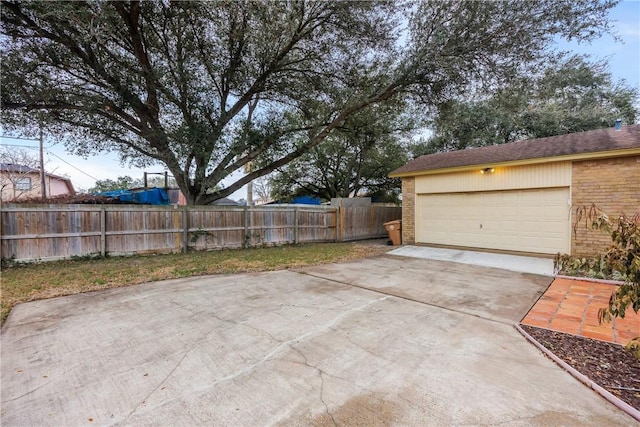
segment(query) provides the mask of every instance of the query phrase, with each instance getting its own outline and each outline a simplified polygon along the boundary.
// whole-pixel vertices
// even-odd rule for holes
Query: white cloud
[[[626,39],[629,38],[640,38],[640,22],[630,23],[624,22],[620,22],[616,27],[617,31],[620,35],[622,37]],[[637,44],[637,39],[636,42]]]

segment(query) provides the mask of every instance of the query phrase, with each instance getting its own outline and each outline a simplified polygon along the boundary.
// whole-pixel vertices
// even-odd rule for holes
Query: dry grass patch
[[[1,279],[1,322],[4,322],[12,308],[19,303],[36,300],[138,284],[146,282],[201,275],[281,270],[325,263],[341,262],[383,254],[393,248],[384,245],[385,240],[344,243],[321,243],[262,248],[191,253],[126,257],[86,260],[72,260],[15,266],[3,269]]]

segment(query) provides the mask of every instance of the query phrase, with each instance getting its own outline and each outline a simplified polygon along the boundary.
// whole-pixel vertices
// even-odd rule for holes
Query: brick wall
[[[613,220],[622,213],[630,216],[640,212],[640,156],[622,158],[579,161],[573,163],[572,174],[572,218],[571,223],[573,227],[576,220],[576,209],[583,206],[590,207],[593,203]],[[586,230],[583,220],[572,232],[572,246],[571,251],[573,256],[592,256],[605,250],[609,246],[610,236],[605,232]]]
[[[402,244],[411,244],[415,243],[415,178],[411,177],[409,178],[402,178]]]

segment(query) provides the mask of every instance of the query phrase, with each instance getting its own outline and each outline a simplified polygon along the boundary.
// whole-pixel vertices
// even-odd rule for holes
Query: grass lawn
[[[147,282],[201,275],[267,271],[295,268],[317,264],[339,262],[381,254],[391,249],[381,240],[345,243],[320,243],[282,246],[277,247],[199,252],[180,254],[120,257],[86,260],[69,260],[36,264],[19,265],[3,269],[0,281],[1,294],[0,301],[1,310],[0,319],[3,324],[12,308],[19,303],[35,300],[138,284]]]

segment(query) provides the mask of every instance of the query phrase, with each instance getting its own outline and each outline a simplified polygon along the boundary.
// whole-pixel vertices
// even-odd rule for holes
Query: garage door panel
[[[520,211],[520,208],[516,206],[505,206],[501,212],[500,211],[500,216],[503,218],[514,218],[518,216]]]
[[[517,221],[511,220],[503,220],[501,224],[504,233],[507,234],[513,234],[513,233],[518,231],[519,229],[519,224]]]
[[[560,237],[565,236],[567,226],[566,222],[561,222],[548,222],[544,223],[544,229],[546,230],[546,234],[551,236],[556,235]]]
[[[546,218],[552,217],[558,219],[555,221],[561,222],[565,222],[569,219],[569,215],[567,209],[567,205],[565,201],[565,205],[561,206],[556,206],[552,205],[548,207],[543,211],[539,213],[544,213],[543,217]]]
[[[522,236],[526,236],[530,234],[535,235],[537,235],[542,231],[544,227],[538,222],[528,221],[522,221],[520,224],[520,228],[522,232],[521,234]]]
[[[416,202],[416,242],[461,246],[543,253],[569,252],[570,239],[569,208],[569,188],[562,188],[466,193],[450,193],[426,195],[418,195]]]

